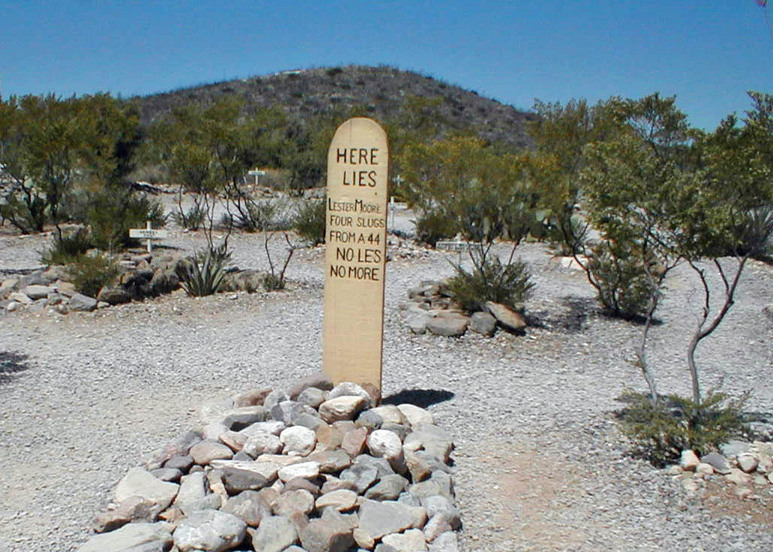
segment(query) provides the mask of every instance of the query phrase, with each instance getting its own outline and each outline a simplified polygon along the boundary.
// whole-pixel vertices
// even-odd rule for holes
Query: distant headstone
[[[147,248],[148,252],[152,252],[152,240],[160,240],[168,237],[168,232],[164,230],[156,230],[152,228],[152,224],[150,220],[148,220],[145,229],[129,229],[129,236],[133,238],[147,239]]]
[[[386,247],[388,150],[386,133],[374,120],[359,117],[348,120],[337,129],[328,152],[326,223],[326,265],[323,352],[323,370],[334,382],[351,381],[361,384],[371,384],[381,389],[381,381]]]

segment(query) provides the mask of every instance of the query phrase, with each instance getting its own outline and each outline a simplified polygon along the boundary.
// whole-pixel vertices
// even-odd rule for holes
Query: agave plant
[[[181,280],[181,285],[188,295],[200,297],[214,294],[220,289],[226,272],[226,267],[231,255],[225,246],[220,248],[209,249],[203,253],[191,257],[186,264],[182,265],[179,275]]]

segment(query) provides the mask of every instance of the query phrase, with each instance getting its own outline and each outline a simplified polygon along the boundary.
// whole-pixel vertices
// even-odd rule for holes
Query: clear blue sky
[[[54,93],[64,95],[105,92],[129,96],[290,69],[349,64],[384,64],[426,73],[521,108],[531,108],[534,98],[551,101],[583,97],[593,101],[615,95],[637,98],[656,91],[677,97],[679,105],[695,126],[712,129],[724,115],[749,108],[745,91],[749,89],[773,93],[773,31],[766,25],[765,12],[773,25],[773,5],[763,9],[753,0],[423,1],[311,1],[299,0],[190,2],[82,0],[0,2],[0,87],[1,95]]]

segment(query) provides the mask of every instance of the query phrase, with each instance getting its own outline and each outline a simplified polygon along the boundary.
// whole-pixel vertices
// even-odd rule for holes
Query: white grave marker
[[[147,239],[147,248],[148,252],[152,252],[152,240],[160,240],[168,237],[168,231],[164,230],[157,230],[152,228],[152,224],[150,220],[148,220],[145,229],[129,229],[129,236],[132,238]]]
[[[374,120],[359,117],[348,120],[337,129],[328,153],[326,220],[326,264],[323,352],[323,370],[334,382],[349,381],[381,387],[385,268],[386,252],[388,149],[386,133]]]

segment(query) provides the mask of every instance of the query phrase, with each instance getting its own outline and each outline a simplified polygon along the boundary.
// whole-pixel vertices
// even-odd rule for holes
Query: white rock
[[[434,418],[432,414],[423,408],[407,403],[396,406],[408,421],[411,426],[413,426],[422,423],[434,424]]]
[[[694,471],[700,463],[700,460],[693,450],[683,450],[681,454],[680,463],[681,468],[686,471]]]
[[[278,454],[282,449],[282,444],[280,440],[276,435],[269,433],[260,431],[249,437],[242,450],[247,454],[254,458],[264,454]]]
[[[389,459],[395,459],[401,457],[403,452],[401,439],[394,432],[386,430],[375,430],[369,436],[367,440],[368,447],[372,455],[378,457],[383,457]]]
[[[279,478],[284,482],[286,482],[297,477],[308,479],[313,479],[319,476],[319,470],[320,464],[317,462],[303,462],[291,465],[283,468],[278,471]]]
[[[366,399],[359,396],[342,396],[323,402],[319,408],[319,412],[323,420],[329,423],[345,420],[351,420],[366,406]]]
[[[284,453],[291,456],[305,456],[312,452],[316,444],[316,435],[314,431],[302,426],[294,426],[286,428],[280,435],[279,438],[284,447]]]
[[[737,458],[739,468],[746,473],[751,473],[755,471],[759,465],[759,461],[756,455],[749,453],[743,453],[745,454],[740,454]]]
[[[167,508],[175,498],[179,490],[179,485],[161,481],[142,468],[136,467],[129,470],[122,480],[119,483],[115,491],[115,497],[117,502],[122,502],[130,497],[136,496],[142,498],[160,506],[162,510]]]

